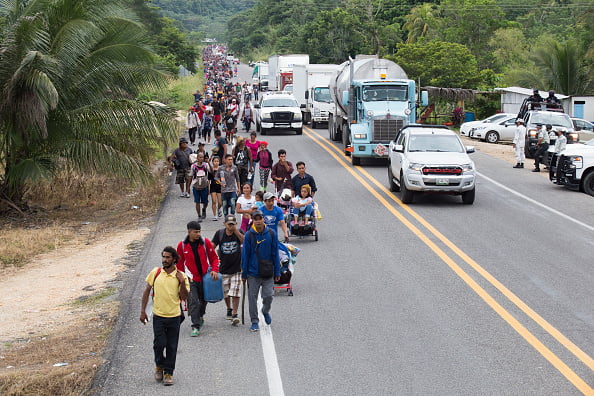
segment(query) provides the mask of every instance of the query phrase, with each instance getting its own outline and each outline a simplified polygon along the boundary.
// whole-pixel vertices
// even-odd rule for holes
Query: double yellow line
[[[425,244],[444,262],[485,302],[522,337],[547,360],[581,392],[586,395],[594,395],[594,390],[579,376],[510,313],[504,308],[445,252],[438,246],[423,232],[398,211],[383,195],[386,195],[433,235],[506,297],[511,302],[594,372],[594,360],[531,308],[493,276],[407,205],[403,203],[391,193],[387,188],[359,166],[352,167],[345,159],[343,152],[316,132],[308,128],[303,128],[306,135],[327,152],[372,194],[380,203]],[[369,180],[375,187],[371,186]]]

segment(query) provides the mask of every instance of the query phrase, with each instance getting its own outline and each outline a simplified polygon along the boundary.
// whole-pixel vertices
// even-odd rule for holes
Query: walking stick
[[[245,302],[245,297],[247,284],[245,281],[242,286],[242,304],[241,317],[242,325],[246,324],[245,323],[244,320]]]

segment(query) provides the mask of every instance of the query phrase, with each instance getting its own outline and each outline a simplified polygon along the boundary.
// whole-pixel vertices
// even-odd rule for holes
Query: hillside
[[[151,4],[161,9],[161,14],[180,22],[187,31],[192,32],[199,32],[201,37],[215,38],[221,42],[225,41],[228,21],[237,14],[253,7],[255,0],[152,0]]]

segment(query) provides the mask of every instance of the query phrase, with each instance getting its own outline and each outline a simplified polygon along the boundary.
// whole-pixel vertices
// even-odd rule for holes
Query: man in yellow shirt
[[[189,281],[183,272],[177,271],[176,264],[179,258],[175,248],[168,246],[162,250],[162,268],[154,268],[146,278],[147,286],[142,296],[140,320],[145,325],[148,321],[146,309],[151,291],[153,289],[153,325],[154,339],[153,346],[155,357],[155,380],[162,381],[164,385],[173,385],[173,373],[175,366],[180,326],[182,320],[181,301],[188,299]]]

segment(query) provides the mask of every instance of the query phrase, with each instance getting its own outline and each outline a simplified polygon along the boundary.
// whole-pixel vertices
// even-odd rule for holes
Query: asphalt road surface
[[[460,197],[431,195],[418,197],[412,205],[401,204],[398,194],[388,192],[386,163],[380,160],[366,161],[354,168],[335,143],[329,141],[326,130],[305,128],[302,136],[281,132],[265,137],[274,155],[279,148],[287,149],[289,162],[305,161],[309,173],[315,176],[319,191],[316,196],[324,218],[318,224],[320,240],[292,238],[291,242],[302,249],[293,276],[294,297],[278,291],[272,305],[273,324],[251,334],[248,324],[233,328],[226,319],[224,302],[208,305],[202,335],[191,339],[188,319],[182,325],[174,387],[166,387],[153,381],[152,328],[138,322],[140,299],[149,270],[160,265],[160,252],[165,245],[176,245],[185,235],[185,223],[196,218],[192,200],[178,197],[178,186],[172,186],[144,250],[142,263],[130,275],[123,293],[122,312],[114,334],[106,368],[97,380],[98,393],[105,395],[200,395],[329,395],[561,395],[594,394],[594,278],[592,253],[594,246],[594,198],[553,185],[542,175],[512,168],[508,163],[477,152],[472,154],[479,171],[475,205],[462,205]],[[203,235],[210,238],[222,224],[209,218],[203,224]]]

